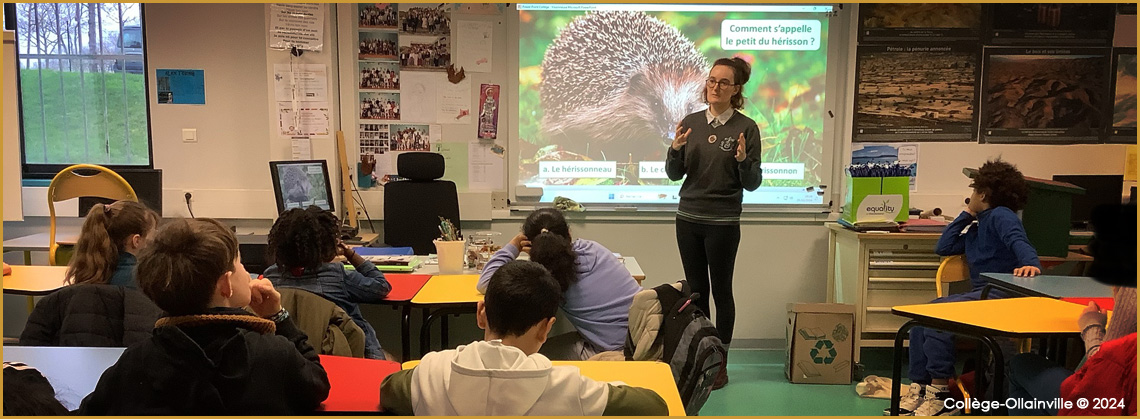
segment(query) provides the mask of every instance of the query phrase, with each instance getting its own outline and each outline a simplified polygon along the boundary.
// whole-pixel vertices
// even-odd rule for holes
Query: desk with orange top
[[[554,366],[571,366],[579,368],[582,375],[598,381],[607,382],[619,381],[631,386],[651,389],[665,400],[671,416],[685,416],[686,413],[682,402],[669,365],[661,362],[651,361],[551,361]],[[413,368],[418,365],[420,361],[410,361],[402,363],[402,368],[406,370]]]
[[[901,391],[903,342],[909,335],[909,330],[916,326],[923,326],[977,339],[988,349],[994,359],[994,365],[1005,366],[1002,353],[994,337],[1029,338],[1066,337],[1079,336],[1080,331],[1076,322],[1085,306],[1050,298],[1033,297],[896,306],[890,311],[894,314],[912,319],[899,328],[895,338],[890,413],[897,416]],[[994,369],[994,400],[1004,400],[1004,366]],[[978,374],[974,394],[982,394],[984,374]]]
[[[429,351],[431,342],[430,335],[430,328],[433,321],[441,317],[441,341],[444,347],[448,347],[448,328],[446,320],[447,315],[475,312],[476,304],[483,299],[483,295],[476,288],[480,276],[476,274],[467,274],[463,275],[433,275],[411,300],[411,305],[422,308],[425,315],[420,334],[420,353],[421,357]]]

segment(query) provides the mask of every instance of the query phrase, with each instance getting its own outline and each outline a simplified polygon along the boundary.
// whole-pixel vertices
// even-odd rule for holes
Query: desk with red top
[[[54,387],[61,402],[69,409],[77,408],[82,399],[92,392],[103,372],[117,361],[125,348],[57,347],[5,346],[2,359],[6,362],[22,362],[39,370]],[[401,364],[391,361],[387,361],[320,355],[321,363],[328,375],[331,387],[329,396],[318,410],[329,412],[380,412],[380,385],[387,376],[401,369]]]

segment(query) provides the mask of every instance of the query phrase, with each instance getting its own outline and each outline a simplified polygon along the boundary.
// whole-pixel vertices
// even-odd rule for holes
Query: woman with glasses
[[[681,187],[676,223],[677,240],[685,275],[693,291],[700,295],[693,301],[708,316],[710,288],[717,310],[715,323],[722,342],[728,347],[732,338],[735,319],[735,308],[732,291],[733,269],[740,239],[740,219],[743,190],[756,190],[762,181],[760,133],[756,122],[738,111],[743,107],[743,85],[748,81],[751,70],[749,64],[739,58],[722,58],[715,61],[706,83],[703,98],[708,105],[707,110],[690,114],[678,124],[675,137],[667,154],[666,173],[671,180],[685,179]],[[728,380],[725,368],[714,382],[714,389],[724,386]]]

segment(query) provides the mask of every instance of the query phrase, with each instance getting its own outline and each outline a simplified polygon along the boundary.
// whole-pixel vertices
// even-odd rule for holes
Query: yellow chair
[[[77,164],[66,168],[59,172],[52,180],[48,188],[48,204],[50,216],[49,239],[49,264],[55,266],[65,261],[57,261],[57,253],[59,246],[56,240],[56,216],[55,203],[79,197],[97,197],[116,200],[122,200],[138,202],[137,196],[128,182],[115,172],[99,165],[83,164]],[[80,174],[75,171],[96,172],[93,174]]]
[[[943,284],[958,282],[970,279],[970,271],[964,255],[955,255],[943,259],[936,273],[936,294],[938,298],[944,297],[947,292]]]
[[[940,298],[945,296],[950,283],[958,282],[970,279],[970,273],[968,264],[964,255],[954,255],[943,259],[936,273],[936,296]],[[963,385],[956,372],[954,378],[958,388],[962,392],[963,396],[969,398],[970,395]],[[964,413],[971,414],[971,410],[968,405]]]

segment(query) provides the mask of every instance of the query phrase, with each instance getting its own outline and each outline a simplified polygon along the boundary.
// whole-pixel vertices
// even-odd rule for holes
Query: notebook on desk
[[[409,247],[359,247],[352,249],[358,254],[365,257],[372,256],[410,255],[414,255],[413,248]]]
[[[423,256],[409,255],[377,255],[375,256],[364,256],[364,259],[373,263],[380,271],[385,272],[410,273],[423,264],[424,260]]]

